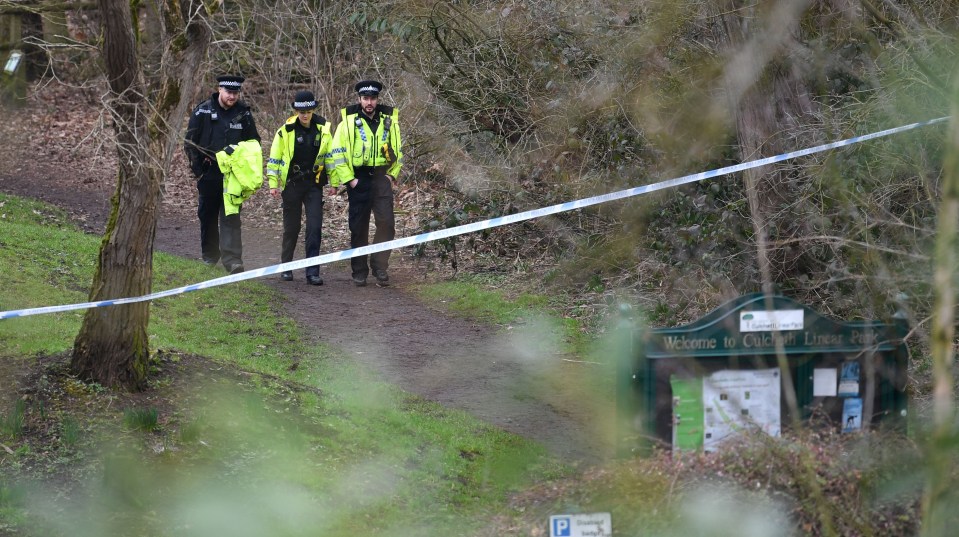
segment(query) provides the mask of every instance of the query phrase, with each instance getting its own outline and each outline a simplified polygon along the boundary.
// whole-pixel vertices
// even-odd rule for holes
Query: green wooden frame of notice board
[[[815,369],[838,372],[844,369],[844,364],[857,364],[863,378],[852,395],[862,400],[863,426],[870,426],[891,417],[902,418],[906,415],[907,399],[905,390],[908,353],[904,340],[909,327],[903,315],[895,315],[889,323],[874,321],[843,322],[829,318],[785,296],[754,293],[731,300],[690,324],[678,327],[640,330],[634,334],[632,362],[618,371],[617,405],[620,448],[631,451],[641,444],[658,443],[690,450],[698,444],[688,427],[674,436],[674,404],[686,402],[684,427],[694,423],[696,418],[689,416],[697,380],[721,370],[765,369],[784,366],[781,407],[784,428],[792,423],[813,421],[820,425],[842,427],[844,398],[838,394],[823,395],[814,391]],[[799,414],[792,413],[787,402],[793,394]],[[674,390],[681,390],[686,397],[675,397]],[[900,424],[905,420],[895,419],[891,423]]]

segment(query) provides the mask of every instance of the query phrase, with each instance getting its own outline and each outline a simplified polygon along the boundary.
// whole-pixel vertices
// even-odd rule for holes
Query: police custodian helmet
[[[355,90],[359,95],[376,96],[382,91],[383,87],[382,83],[374,80],[365,80],[358,82],[355,86]]]
[[[222,75],[217,77],[218,86],[222,87],[228,90],[238,92],[241,90],[241,86],[245,79],[243,76],[233,75]]]
[[[296,93],[291,107],[295,110],[311,110],[317,108],[317,103],[314,95],[311,91],[305,90],[301,90]]]

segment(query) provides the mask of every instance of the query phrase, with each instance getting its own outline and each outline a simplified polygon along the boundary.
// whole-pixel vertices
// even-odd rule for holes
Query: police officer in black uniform
[[[197,179],[198,197],[198,217],[200,224],[201,249],[203,261],[211,267],[220,261],[230,274],[243,272],[240,214],[225,216],[223,199],[224,177],[218,166],[215,154],[230,145],[243,141],[260,139],[250,107],[239,98],[244,76],[224,75],[217,77],[218,91],[194,109],[187,127],[184,148],[194,175]]]

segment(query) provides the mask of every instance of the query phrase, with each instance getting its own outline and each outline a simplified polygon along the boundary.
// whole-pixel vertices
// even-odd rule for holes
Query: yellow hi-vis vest
[[[299,116],[294,115],[287,120],[284,125],[277,130],[270,151],[270,156],[267,163],[267,177],[270,188],[285,188],[293,155],[296,125]],[[312,134],[318,137],[319,143],[319,151],[314,164],[315,178],[320,182],[320,175],[330,157],[330,151],[332,147],[332,137],[329,124],[323,117],[314,114],[311,120],[311,127],[315,127],[316,131]]]
[[[380,120],[376,132],[372,131],[363,117],[360,105],[355,104],[341,110],[341,120],[335,131],[331,156],[327,163],[327,170],[330,176],[330,184],[335,187],[349,182],[355,177],[354,168],[358,166],[388,166],[387,173],[397,179],[403,164],[402,142],[398,117],[399,109],[384,105],[377,105],[376,112],[380,114]]]

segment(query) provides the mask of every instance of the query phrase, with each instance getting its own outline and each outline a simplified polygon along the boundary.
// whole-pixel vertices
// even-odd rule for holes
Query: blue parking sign
[[[590,513],[586,514],[570,514],[552,515],[549,519],[549,537],[612,537],[612,523],[610,513]]]

